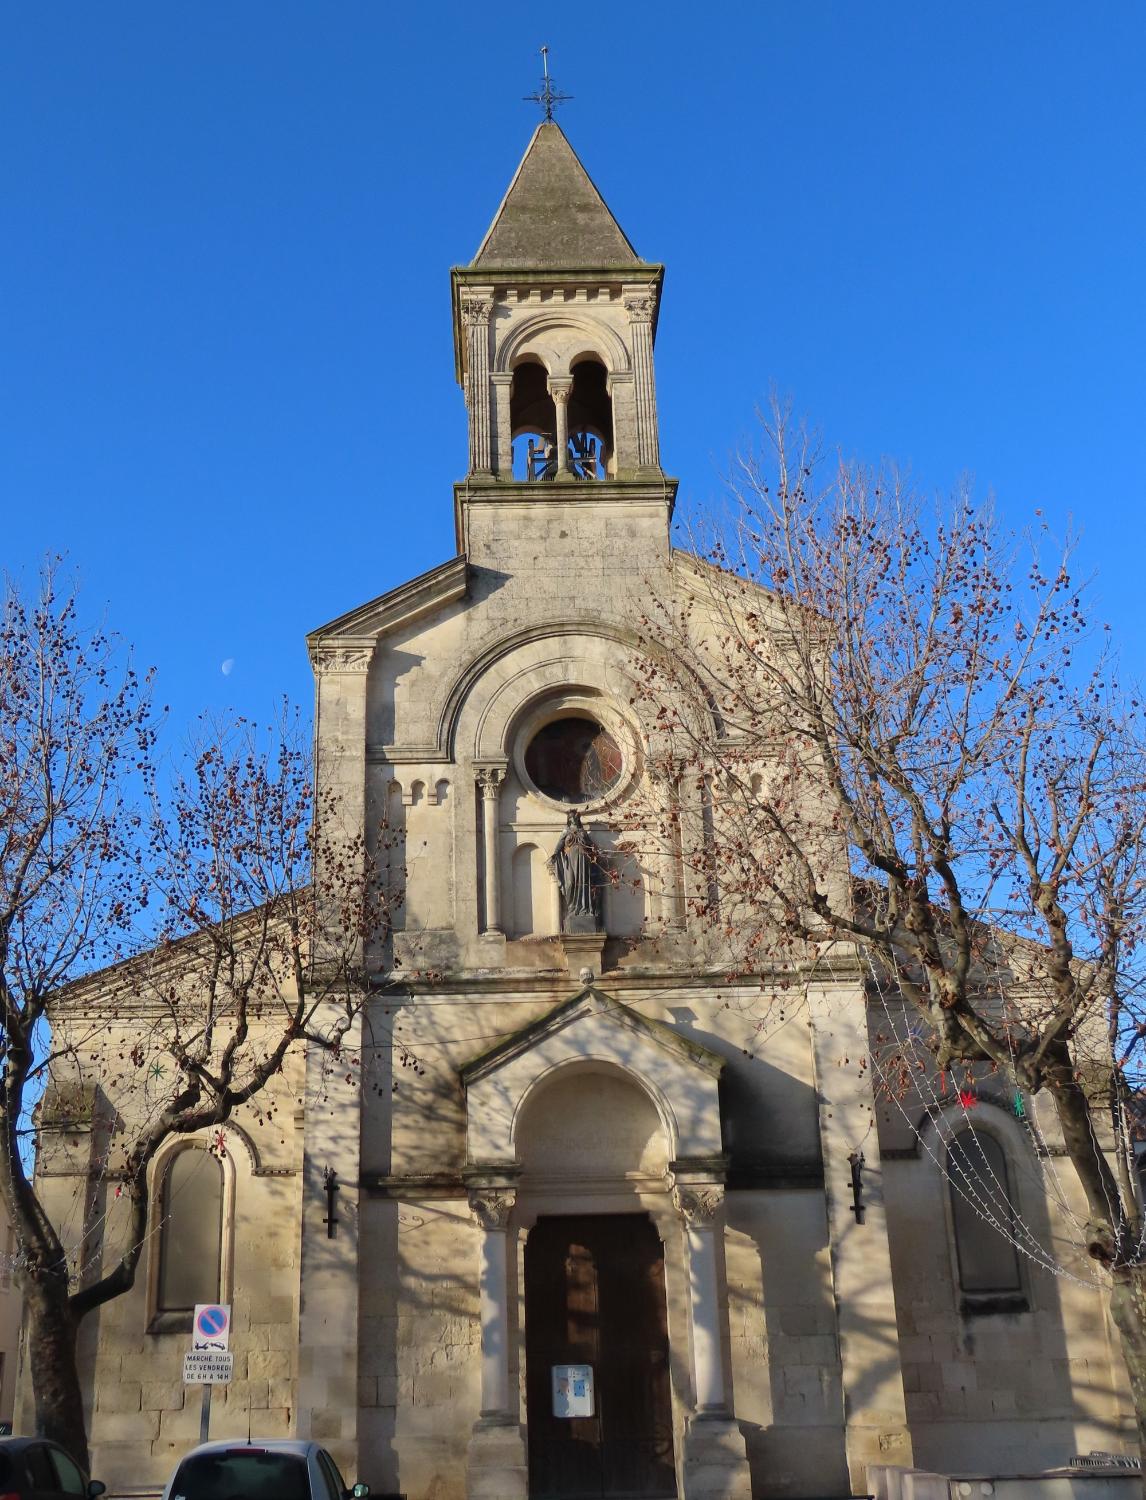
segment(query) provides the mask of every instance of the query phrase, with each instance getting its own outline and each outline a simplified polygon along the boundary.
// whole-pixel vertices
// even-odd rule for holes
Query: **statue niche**
[[[604,855],[585,829],[577,812],[572,810],[568,813],[566,827],[547,865],[557,881],[561,896],[561,931],[570,934],[601,932],[601,892],[608,879]]]

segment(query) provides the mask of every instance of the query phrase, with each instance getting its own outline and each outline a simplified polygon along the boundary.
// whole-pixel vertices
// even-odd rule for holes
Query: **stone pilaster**
[[[867,1468],[873,1464],[912,1465],[912,1443],[907,1423],[880,1160],[873,1120],[874,1101],[869,1070],[857,1065],[869,1050],[863,982],[858,980],[812,985],[808,999],[825,1177],[832,1279],[836,1307],[844,1397],[845,1447],[853,1494],[868,1492]],[[852,1210],[850,1154],[862,1148],[864,1155],[864,1223],[858,1224]]]
[[[512,1408],[509,1380],[510,1302],[508,1235],[515,1199],[514,1188],[491,1177],[488,1181],[472,1180],[468,1199],[481,1235],[478,1276],[481,1338],[481,1413],[472,1430],[467,1455],[466,1493],[470,1500],[525,1500],[528,1490],[528,1465],[524,1434]]]
[[[489,297],[474,296],[465,298],[461,305],[461,315],[467,338],[467,363],[466,394],[469,413],[469,471],[475,474],[487,474],[493,471],[492,387],[490,377],[490,323],[494,301]]]
[[[720,1296],[724,1277],[724,1187],[712,1170],[694,1174],[678,1163],[674,1167],[674,1202],[682,1220],[687,1244],[691,1321],[691,1358],[695,1407],[684,1436],[683,1469],[683,1500],[750,1500],[751,1486],[745,1441],[730,1408],[724,1373],[728,1338],[727,1307]]]
[[[361,1103],[358,1087],[344,1083],[345,1065],[334,1066],[331,1054],[317,1043],[309,1043],[306,1060],[305,1109],[296,1436],[320,1441],[330,1449],[343,1472],[354,1475],[358,1468],[358,1398],[357,1355],[359,1336],[358,1198]],[[333,1238],[328,1233],[324,1172],[329,1168],[337,1173],[339,1188]],[[343,1038],[343,1049],[353,1053],[360,1047],[360,1016]],[[339,1007],[329,1006],[331,1024],[338,1018]],[[315,1024],[320,1030],[324,1017],[318,1016]]]
[[[636,418],[637,464],[638,468],[659,468],[659,449],[652,336],[652,321],[655,310],[655,297],[651,290],[642,289],[640,293],[625,295],[624,306],[629,318]]]
[[[325,860],[338,864],[340,844],[350,845],[361,838],[366,827],[366,719],[368,675],[375,647],[374,638],[317,643],[311,646],[311,660],[316,679],[315,776],[317,790],[316,817],[324,820],[315,876],[322,885]],[[332,940],[340,952],[345,952],[345,938],[333,935]],[[321,963],[322,953],[315,953],[315,960]]]
[[[496,458],[495,472],[499,477],[507,480],[513,478],[513,456],[511,415],[512,373],[496,373],[489,376],[493,393],[494,433],[494,450]]]

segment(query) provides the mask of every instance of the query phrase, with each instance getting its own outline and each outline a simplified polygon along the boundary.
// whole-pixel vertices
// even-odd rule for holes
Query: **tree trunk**
[[[78,1320],[69,1304],[67,1282],[54,1280],[25,1287],[28,1314],[27,1351],[33,1390],[36,1435],[57,1441],[87,1471],[89,1462],[82,1396],[77,1365]]]
[[[1137,1424],[1140,1453],[1146,1461],[1146,1263],[1118,1267],[1112,1274],[1113,1281],[1110,1299],[1111,1315],[1120,1335],[1121,1345],[1129,1376]]]

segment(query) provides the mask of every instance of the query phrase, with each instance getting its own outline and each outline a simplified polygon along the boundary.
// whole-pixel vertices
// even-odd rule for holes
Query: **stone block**
[[[260,1418],[260,1432],[267,1437],[289,1437],[293,1435],[291,1424],[291,1409],[286,1407],[272,1408],[265,1412]]]
[[[317,1441],[329,1441],[342,1438],[344,1433],[344,1417],[342,1411],[327,1409],[312,1411],[310,1415],[310,1436]]]
[[[473,1428],[466,1454],[466,1493],[470,1500],[525,1500],[528,1493],[528,1468],[523,1433],[518,1424],[479,1420]]]
[[[288,1377],[291,1372],[291,1356],[286,1350],[260,1350],[247,1353],[247,1376],[252,1379],[260,1378],[264,1379]]]
[[[158,1435],[165,1440],[175,1442],[197,1440],[200,1429],[201,1404],[202,1398],[201,1393],[190,1396],[184,1407],[178,1410],[165,1410],[158,1413],[159,1424]],[[214,1414],[214,1398],[212,1398],[212,1417]]]
[[[905,1404],[908,1420],[913,1423],[938,1421],[942,1415],[939,1393],[931,1391],[905,1392]]]
[[[977,1374],[975,1366],[968,1362],[944,1362],[941,1367],[944,1390],[950,1391],[973,1390],[977,1388]]]
[[[272,1408],[281,1408],[288,1409],[293,1407],[295,1402],[294,1383],[292,1379],[272,1379],[267,1382],[268,1390],[268,1405]]]
[[[179,1380],[160,1380],[141,1382],[141,1406],[145,1409],[166,1409],[177,1410],[183,1408],[186,1388]]]
[[[116,1384],[103,1386],[97,1390],[97,1410],[101,1412],[118,1413],[126,1413],[139,1412],[141,1408],[141,1383],[137,1381],[121,1381]]]
[[[156,1411],[130,1411],[98,1413],[93,1428],[93,1440],[99,1442],[130,1442],[136,1444],[148,1443],[159,1435],[161,1414]],[[162,1413],[163,1416],[182,1416],[184,1413]]]
[[[751,1479],[744,1437],[736,1423],[719,1417],[693,1416],[685,1433],[682,1471],[684,1500],[751,1500]]]

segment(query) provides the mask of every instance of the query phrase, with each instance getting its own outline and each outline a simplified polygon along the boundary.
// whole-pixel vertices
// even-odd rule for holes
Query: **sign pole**
[[[234,1356],[229,1349],[231,1310],[229,1304],[196,1304],[192,1323],[192,1348],[184,1356],[183,1377],[184,1384],[203,1384],[200,1424],[200,1443],[208,1442],[213,1383],[227,1383],[232,1379]]]

